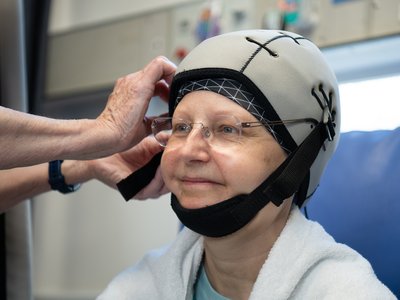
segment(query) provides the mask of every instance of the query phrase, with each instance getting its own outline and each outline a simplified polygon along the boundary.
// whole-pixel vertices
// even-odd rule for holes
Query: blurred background
[[[314,41],[322,50],[338,77],[342,104],[342,131],[390,129],[399,127],[400,87],[400,0],[296,0],[288,1],[266,0],[217,0],[211,1],[189,0],[52,0],[42,1],[2,0],[0,7],[0,29],[3,41],[1,67],[5,67],[7,59],[4,53],[14,56],[20,68],[19,79],[27,90],[22,108],[32,113],[59,118],[94,118],[101,112],[117,78],[140,69],[157,55],[165,55],[177,64],[193,47],[206,38],[229,31],[258,28],[290,30],[301,34]],[[164,245],[173,240],[178,230],[178,221],[169,206],[169,194],[157,200],[125,202],[119,193],[93,180],[83,185],[78,192],[68,195],[50,192],[39,197],[8,215],[27,225],[24,232],[7,234],[22,237],[12,242],[22,251],[27,248],[25,255],[31,278],[25,278],[27,293],[22,299],[53,300],[70,299],[83,300],[95,298],[118,272],[138,261],[148,250]],[[166,105],[154,98],[148,114],[155,115],[166,111]],[[10,40],[20,46],[25,33],[28,38],[25,42],[26,53],[12,52]],[[16,81],[8,83],[3,75],[1,88]],[[28,56],[26,65],[20,60]]]

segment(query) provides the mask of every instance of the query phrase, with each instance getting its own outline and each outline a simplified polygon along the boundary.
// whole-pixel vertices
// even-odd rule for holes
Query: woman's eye
[[[238,134],[238,129],[232,126],[228,125],[224,125],[220,126],[219,132],[225,134]]]
[[[177,123],[179,124],[175,124],[173,128],[173,132],[179,133],[183,133],[191,131],[190,130],[190,126],[188,124],[182,123]]]

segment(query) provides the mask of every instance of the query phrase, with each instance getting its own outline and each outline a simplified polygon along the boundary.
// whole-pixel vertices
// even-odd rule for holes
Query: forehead
[[[194,91],[184,96],[177,106],[174,112],[174,116],[182,114],[193,116],[202,115],[226,114],[233,115],[240,118],[255,119],[249,112],[239,105],[233,101],[224,96],[214,92],[208,91]]]

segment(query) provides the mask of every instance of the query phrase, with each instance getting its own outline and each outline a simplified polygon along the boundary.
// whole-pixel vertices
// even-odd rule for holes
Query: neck
[[[271,203],[264,207],[250,223],[238,231],[230,235],[220,238],[204,238],[205,260],[205,268],[209,281],[216,291],[223,295],[232,299],[248,299],[261,268],[266,260],[270,251],[285,225],[290,211],[290,201],[285,201],[279,209]]]

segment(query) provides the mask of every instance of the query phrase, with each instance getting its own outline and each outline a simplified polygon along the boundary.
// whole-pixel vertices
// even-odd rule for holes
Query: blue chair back
[[[338,242],[346,244],[360,253],[370,262],[378,278],[400,298],[400,127],[392,131],[350,132],[341,135],[338,148],[324,174],[319,187],[310,201],[307,205],[307,211],[309,219],[318,221]]]

